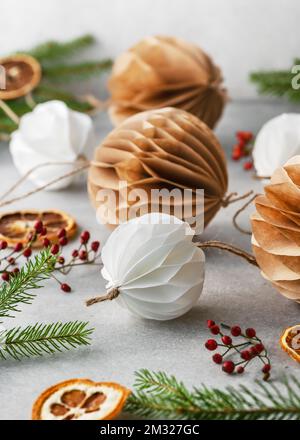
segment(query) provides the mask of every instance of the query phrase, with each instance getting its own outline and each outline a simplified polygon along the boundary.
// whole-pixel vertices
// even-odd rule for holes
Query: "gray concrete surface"
[[[242,377],[229,377],[210,361],[211,354],[202,347],[208,336],[205,323],[208,318],[233,324],[256,327],[270,351],[273,364],[273,374],[276,379],[284,373],[298,373],[300,367],[282,351],[278,343],[281,332],[286,327],[300,322],[300,306],[280,296],[261,276],[258,270],[233,256],[214,250],[207,252],[206,277],[204,289],[198,306],[182,318],[169,322],[155,322],[135,318],[112,302],[88,308],[84,304],[84,299],[103,292],[104,284],[97,269],[93,268],[73,271],[68,281],[75,287],[73,294],[62,294],[50,280],[38,294],[32,306],[22,306],[22,311],[16,318],[4,321],[6,327],[29,324],[38,321],[46,322],[76,319],[89,320],[95,331],[91,347],[49,357],[32,359],[20,362],[8,361],[0,363],[0,419],[29,419],[33,401],[44,388],[63,380],[76,377],[90,378],[96,380],[117,381],[129,387],[133,385],[135,369],[144,368],[165,371],[176,375],[189,386],[202,383],[217,386],[235,385],[241,381],[252,387],[254,379],[260,377],[258,364]],[[90,230],[93,236],[103,242],[108,235],[108,231],[97,224],[94,212],[87,197],[85,185],[81,184],[60,192],[43,192],[15,205],[10,208],[64,208],[77,219],[81,227]],[[286,110],[297,111],[297,108],[271,101],[262,102],[230,103],[217,130],[221,142],[228,151],[234,140],[234,134],[237,129],[249,129],[256,132],[265,120]],[[233,229],[231,218],[238,206],[232,206],[220,211],[203,235],[203,240],[214,239],[233,243],[250,251],[250,239]],[[229,162],[230,191],[237,191],[241,194],[251,189],[261,191],[261,183],[252,179],[251,174],[243,172],[241,164]],[[1,193],[18,177],[11,161],[7,146],[0,144]],[[102,114],[96,120],[99,142],[111,128],[106,115]],[[241,222],[247,225],[247,213]],[[33,188],[29,183],[24,188]]]

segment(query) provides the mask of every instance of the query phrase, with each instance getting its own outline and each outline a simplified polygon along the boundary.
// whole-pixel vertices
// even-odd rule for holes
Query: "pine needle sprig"
[[[89,47],[95,43],[95,38],[91,35],[87,34],[72,40],[64,43],[55,41],[49,41],[37,46],[31,50],[25,52],[34,57],[42,64],[47,64],[51,62],[57,62],[57,61],[71,57],[83,50]]]
[[[281,384],[280,389],[271,383],[256,381],[256,388],[254,392],[244,385],[236,388],[228,387],[224,390],[203,386],[199,388],[195,387],[192,391],[188,391],[184,384],[180,382],[173,376],[169,376],[163,372],[154,373],[144,369],[137,372],[135,386],[136,392],[129,396],[125,410],[135,415],[150,418],[160,418],[200,420],[300,420],[300,382],[293,376],[284,379]]]
[[[15,274],[11,279],[9,283],[3,283],[0,288],[0,318],[13,317],[15,313],[20,311],[18,306],[21,303],[30,305],[36,294],[31,291],[43,287],[41,283],[49,278],[54,269],[56,261],[56,258],[51,254],[49,248],[42,251],[32,259],[27,262],[24,267],[21,268],[19,273]]]
[[[88,328],[88,322],[72,321],[64,323],[59,322],[48,324],[37,323],[34,325],[29,325],[24,328],[18,327],[2,332],[0,336],[1,340],[0,349],[0,359],[5,360],[12,357],[15,360],[19,360],[24,357],[28,357],[41,356],[45,354],[51,354],[64,351],[81,346],[85,346],[90,344],[90,336],[94,329]]]
[[[112,60],[108,59],[106,59],[99,61],[88,61],[75,64],[67,64],[50,66],[43,69],[43,81],[49,81],[52,83],[66,83],[66,81],[71,81],[81,79],[81,80],[86,79],[94,75],[99,75],[104,72],[111,68],[112,64]]]
[[[300,101],[300,90],[293,89],[292,85],[292,81],[295,75],[291,72],[291,70],[266,71],[259,71],[251,73],[249,77],[251,82],[255,83],[257,85],[258,93],[263,95],[267,95],[280,97],[284,97],[291,101],[296,103]],[[299,65],[300,61],[299,59],[294,59],[294,65]]]

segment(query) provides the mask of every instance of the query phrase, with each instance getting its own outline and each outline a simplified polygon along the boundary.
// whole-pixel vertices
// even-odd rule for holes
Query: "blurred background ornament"
[[[300,156],[298,155],[289,160],[283,167],[277,169],[273,175],[270,183],[264,187],[265,194],[257,197],[255,203],[257,212],[252,217],[252,226],[253,234],[252,238],[253,250],[258,264],[261,269],[263,277],[271,281],[275,288],[285,296],[300,303]]]
[[[150,195],[152,189],[166,189],[170,191],[177,187],[182,193],[185,189],[191,191],[190,199],[183,197],[182,203],[192,207],[192,216],[195,216],[199,201],[195,195],[197,189],[204,189],[204,205],[200,207],[205,227],[222,206],[226,206],[227,201],[226,194],[228,181],[225,155],[214,133],[201,121],[193,115],[182,110],[173,108],[158,109],[140,113],[129,118],[111,132],[96,150],[89,173],[88,187],[91,200],[96,209],[104,202],[96,199],[100,190],[112,190],[118,202],[117,211],[115,205],[106,204],[110,224],[118,223],[120,218],[130,218],[129,211],[134,202],[128,198],[124,198],[119,185],[121,181],[126,181],[128,190],[143,189]],[[163,199],[156,210],[162,212],[167,208],[169,213],[173,214],[175,206],[169,198],[165,207]],[[140,206],[142,211],[145,207],[142,200]]]
[[[120,305],[128,309],[134,314],[148,319],[161,320],[168,320],[176,318],[186,313],[196,304],[201,294],[203,286],[205,269],[205,257],[203,251],[192,241],[194,234],[189,225],[174,217],[163,214],[152,213],[132,220],[119,226],[109,237],[102,250],[102,260],[103,264],[102,275],[107,281],[107,295],[92,299],[87,302],[89,306],[96,303],[114,299]]]
[[[69,109],[65,103],[60,101],[51,101],[37,105],[34,110],[21,117],[19,128],[13,133],[10,143],[10,150],[14,164],[22,176],[29,172],[28,177],[31,180],[38,186],[44,185],[53,180],[71,172],[81,163],[87,160],[85,157],[91,153],[91,149],[94,145],[93,124],[91,118],[87,115]],[[58,181],[48,188],[52,190],[57,190],[68,186],[74,181],[74,176],[70,176]]]
[[[271,177],[277,168],[283,166],[287,160],[296,155],[300,155],[300,114],[294,113],[287,114],[282,114],[272,119],[265,123],[259,132],[256,137],[252,154],[253,154],[254,163],[258,177]]]
[[[109,83],[109,87],[112,97],[112,103],[110,107],[110,115],[113,122],[116,126],[129,116],[138,112],[171,106],[185,110],[197,116],[209,126],[213,128],[221,115],[227,99],[227,94],[222,85],[223,78],[220,70],[209,56],[197,46],[176,38],[163,36],[155,36],[146,38],[118,57],[114,64],[112,73]]]

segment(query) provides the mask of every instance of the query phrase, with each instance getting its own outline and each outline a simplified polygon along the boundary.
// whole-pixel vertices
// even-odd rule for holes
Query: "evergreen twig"
[[[50,62],[57,61],[73,56],[79,52],[87,48],[95,43],[95,38],[91,35],[87,34],[67,42],[62,43],[55,41],[49,41],[45,43],[39,45],[29,51],[24,52],[36,58],[40,63],[45,64]]]
[[[49,324],[37,323],[34,325],[29,325],[24,328],[18,327],[2,332],[0,336],[1,341],[0,350],[0,359],[4,360],[10,357],[18,361],[23,357],[41,356],[45,354],[52,354],[56,352],[60,352],[81,346],[90,344],[90,336],[94,329],[87,328],[88,322],[73,321],[65,323],[58,322]]]
[[[45,280],[49,278],[54,268],[56,260],[54,256],[51,255],[49,249],[41,251],[34,259],[29,260],[23,268],[21,268],[20,272],[12,277],[9,283],[3,283],[0,287],[0,318],[9,317],[13,317],[15,313],[20,311],[18,306],[21,303],[30,305],[35,295],[32,291],[42,287],[41,283]]]
[[[145,369],[136,372],[135,393],[129,396],[125,410],[138,416],[150,418],[161,418],[199,420],[282,420],[300,420],[300,382],[293,376],[282,381],[280,389],[273,384],[256,381],[257,390],[253,391],[244,385],[236,388],[228,387],[224,390],[204,386],[188,391],[184,384],[180,382],[173,376],[169,376],[163,372],[155,373]]]
[[[43,69],[43,80],[57,83],[61,82],[62,83],[69,81],[88,78],[94,75],[100,74],[112,67],[112,60],[108,59],[98,61],[87,61],[75,64],[66,64],[50,66]]]
[[[292,80],[295,75],[289,70],[280,70],[278,71],[260,71],[254,72],[250,74],[250,81],[256,84],[258,89],[259,94],[275,96],[280,97],[285,97],[292,102],[300,102],[300,90],[293,89],[292,84]],[[294,65],[299,65],[300,61],[299,59],[294,59]]]

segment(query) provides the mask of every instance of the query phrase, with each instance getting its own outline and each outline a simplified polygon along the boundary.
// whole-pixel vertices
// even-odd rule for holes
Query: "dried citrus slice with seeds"
[[[7,100],[18,98],[26,95],[32,91],[39,83],[41,79],[41,67],[38,61],[34,58],[32,56],[20,54],[11,56],[10,57],[0,58],[0,65],[5,69],[5,86],[4,90],[0,90],[0,99]]]
[[[34,229],[34,225],[36,221],[41,220],[47,229],[47,238],[53,243],[58,241],[57,232],[64,228],[66,231],[68,238],[72,238],[76,233],[77,227],[75,220],[63,211],[53,210],[42,211],[30,210],[19,211],[0,214],[0,241],[3,240],[7,242],[8,246],[12,247],[19,243],[26,244],[29,235]],[[43,238],[39,237],[32,246],[38,248],[43,246]]]
[[[289,355],[291,357],[298,362],[300,362],[300,325],[296,325],[286,329],[280,339],[280,343],[283,350],[287,352]]]
[[[118,384],[107,382],[94,382],[88,379],[72,379],[52,386],[41,394],[33,405],[32,416],[32,420],[110,420],[116,417],[121,411],[131,391]]]

